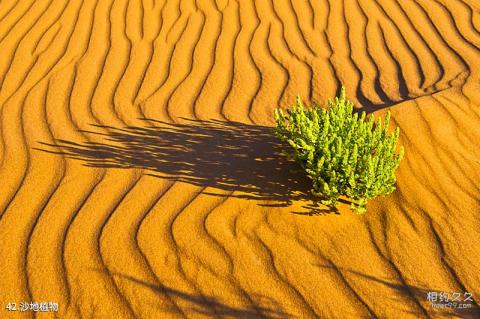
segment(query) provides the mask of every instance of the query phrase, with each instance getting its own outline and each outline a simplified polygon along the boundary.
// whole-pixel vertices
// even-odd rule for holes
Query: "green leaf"
[[[328,99],[326,107],[322,107],[315,103],[310,107],[305,107],[300,97],[296,96],[295,105],[284,112],[279,108],[275,109],[274,116],[276,126],[272,133],[291,147],[291,155],[301,166],[312,181],[312,194],[331,205],[336,205],[339,196],[345,196],[352,201],[352,209],[358,213],[365,213],[367,201],[380,195],[387,195],[394,191],[396,181],[395,172],[404,156],[404,150],[401,146],[396,153],[400,130],[397,126],[392,133],[388,133],[388,127],[390,123],[391,115],[388,110],[383,119],[376,119],[371,115],[367,116],[365,112],[353,113],[354,108],[353,103],[347,100],[345,87],[341,87],[339,96],[332,100]]]

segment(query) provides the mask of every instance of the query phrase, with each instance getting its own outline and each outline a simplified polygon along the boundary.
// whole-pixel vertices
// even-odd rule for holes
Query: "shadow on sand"
[[[479,295],[477,291],[470,291],[473,295],[473,302],[467,301],[465,303],[461,297],[457,304],[468,304],[469,308],[453,308],[453,306],[443,308],[434,308],[431,304],[442,305],[447,305],[448,301],[440,301],[439,295],[444,290],[431,287],[419,286],[408,284],[397,279],[380,278],[351,269],[338,267],[331,262],[327,265],[317,264],[315,266],[326,269],[330,269],[335,271],[345,278],[355,278],[361,281],[366,281],[370,284],[383,286],[393,291],[393,294],[387,296],[379,294],[378,299],[389,299],[388,304],[401,304],[408,300],[412,300],[416,307],[408,311],[402,309],[398,309],[399,317],[402,317],[401,312],[420,318],[427,318],[439,316],[442,318],[460,318],[469,319],[480,318],[480,308],[475,298]],[[450,302],[452,302],[453,292],[444,292],[450,295]],[[428,300],[429,294],[433,293],[431,302]],[[456,291],[456,293],[466,293],[462,291]]]
[[[234,318],[255,319],[259,318],[268,319],[285,319],[293,317],[283,310],[281,306],[269,297],[256,295],[252,297],[253,304],[243,307],[237,307],[228,305],[216,298],[211,296],[207,296],[203,294],[190,294],[164,285],[160,283],[155,284],[147,282],[126,274],[118,273],[110,273],[114,278],[126,280],[134,284],[148,289],[161,296],[176,302],[180,302],[186,306],[186,308],[182,308],[181,312],[185,312],[190,315],[201,315],[213,318]],[[174,313],[180,312],[179,308],[172,308],[170,309],[162,309]]]
[[[287,207],[295,200],[311,201],[305,207],[310,215],[323,215],[329,213],[339,213],[336,211],[318,207],[312,202],[313,198],[309,192],[311,183],[296,163],[290,161],[281,153],[286,149],[273,135],[270,127],[251,125],[234,122],[187,120],[182,124],[173,124],[144,118],[146,126],[121,128],[106,126],[92,125],[92,130],[81,132],[91,136],[102,137],[102,142],[89,142],[79,143],[74,141],[56,140],[53,144],[41,142],[40,150],[83,161],[87,166],[109,168],[134,168],[148,170],[149,174],[157,177],[225,191],[236,192],[228,196],[264,201],[258,205],[269,206]],[[226,196],[217,194],[211,195]]]

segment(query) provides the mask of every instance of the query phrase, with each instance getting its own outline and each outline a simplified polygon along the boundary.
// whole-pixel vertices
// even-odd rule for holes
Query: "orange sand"
[[[480,5],[477,0],[342,0],[299,1],[265,0],[181,0],[172,1],[108,0],[2,0],[0,10],[0,318],[298,318],[479,318],[480,282]],[[287,107],[298,93],[308,102],[334,96],[342,82],[349,96],[368,111],[381,115],[388,108],[401,131],[401,141],[407,152],[398,172],[398,188],[390,197],[372,200],[365,215],[357,216],[342,204],[339,215],[310,205],[307,180],[284,159],[269,130],[275,106]],[[434,309],[427,300],[428,291],[471,292],[476,300],[471,308],[457,311]],[[58,313],[6,312],[7,302],[51,301],[59,304]]]

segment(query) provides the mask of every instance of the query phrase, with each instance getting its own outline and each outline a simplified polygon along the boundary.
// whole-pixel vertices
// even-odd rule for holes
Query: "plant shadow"
[[[470,308],[456,308],[451,307],[439,308],[434,308],[428,300],[428,294],[432,292],[436,294],[443,292],[443,290],[432,287],[426,287],[426,285],[413,285],[402,282],[397,278],[383,278],[377,277],[357,271],[353,269],[339,267],[335,265],[331,261],[327,264],[315,264],[316,267],[333,270],[345,278],[355,278],[361,281],[367,281],[371,286],[378,285],[383,286],[391,290],[394,294],[389,296],[379,295],[380,298],[385,298],[389,300],[389,304],[400,304],[404,302],[405,298],[413,300],[416,307],[407,311],[403,309],[397,309],[399,314],[404,311],[409,315],[413,315],[418,318],[431,317],[437,317],[433,314],[439,315],[443,318],[462,318],[469,319],[480,318],[480,309],[476,300],[465,303],[470,305]],[[435,304],[447,304],[447,301],[436,301]],[[473,295],[478,297],[478,292],[474,291]],[[451,296],[453,292],[445,291]],[[462,301],[457,302],[462,304]]]
[[[297,200],[314,203],[314,199],[309,190],[311,186],[310,181],[295,162],[289,160],[283,154],[287,149],[272,133],[271,127],[213,120],[192,120],[184,119],[184,124],[175,124],[149,119],[144,119],[146,126],[117,127],[97,125],[92,125],[92,130],[80,132],[90,135],[95,135],[100,142],[80,142],[57,139],[52,143],[39,142],[42,146],[36,149],[82,161],[89,167],[129,169],[133,168],[148,170],[147,174],[161,178],[188,183],[193,185],[231,192],[227,195],[213,192],[205,193],[218,196],[228,196],[260,201],[259,206],[287,207]],[[319,208],[312,204],[307,209],[314,210]]]
[[[307,211],[293,211],[292,214],[300,215],[305,216],[315,216],[336,215],[340,215],[339,209],[335,208],[329,208],[331,207],[324,208],[320,208],[319,209],[318,204],[308,204],[301,207]]]
[[[225,303],[215,297],[206,295],[202,293],[192,294],[165,285],[161,283],[150,283],[127,274],[115,272],[111,273],[107,273],[115,278],[125,280],[137,286],[149,289],[160,296],[165,297],[175,302],[180,302],[186,306],[181,311],[194,316],[199,315],[215,318],[236,318],[255,319],[259,318],[270,319],[286,319],[293,317],[283,310],[281,306],[274,300],[265,296],[255,295],[251,296],[252,304],[242,307],[232,306]],[[181,313],[179,308],[173,307],[171,308],[162,310],[174,313]],[[92,270],[98,272],[103,272],[100,270]]]

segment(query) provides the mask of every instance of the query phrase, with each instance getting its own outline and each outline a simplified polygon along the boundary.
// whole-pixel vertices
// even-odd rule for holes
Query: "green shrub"
[[[398,127],[391,133],[387,132],[391,113],[387,111],[383,123],[381,118],[375,122],[373,116],[366,117],[366,113],[362,112],[361,116],[353,112],[353,104],[346,99],[344,87],[342,87],[340,96],[328,101],[328,110],[313,103],[312,107],[305,109],[300,98],[297,97],[296,104],[284,114],[281,109],[276,109],[274,114],[277,126],[274,130],[275,135],[290,145],[293,150],[293,156],[304,169],[313,183],[312,193],[321,198],[321,202],[331,207],[335,207],[340,196],[345,196],[350,200],[352,209],[359,213],[365,213],[367,201],[379,195],[388,195],[394,191],[396,179],[395,172],[405,152],[402,147],[395,154],[399,133]]]

